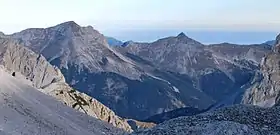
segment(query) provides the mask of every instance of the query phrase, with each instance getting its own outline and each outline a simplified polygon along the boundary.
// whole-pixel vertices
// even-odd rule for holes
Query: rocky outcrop
[[[123,129],[126,131],[131,132],[132,130],[130,126],[127,122],[128,121],[118,116],[110,109],[95,99],[83,93],[77,91],[64,83],[59,83],[57,84],[51,84],[49,87],[45,88],[48,92],[50,90],[47,89],[53,89],[52,91],[47,93],[50,95],[54,97],[58,100],[71,107],[84,113],[109,123],[116,127]]]
[[[151,122],[143,122],[131,119],[127,120],[129,124],[135,133],[135,131],[143,130],[154,127],[156,124]]]
[[[183,135],[187,134],[204,135],[214,134],[217,135],[226,135],[230,134],[241,135],[247,134],[245,135],[278,135],[280,132],[280,124],[279,126],[280,120],[280,107],[275,107],[268,109],[261,108],[254,106],[250,106],[238,105],[236,106],[228,107],[221,109],[193,116],[187,117],[181,117],[167,121],[154,127],[150,129],[133,133],[131,134],[138,135],[161,135],[170,134]]]
[[[278,36],[276,41],[276,45],[274,47],[272,52],[270,53],[265,57],[263,59],[261,63],[261,71],[255,77],[255,78],[252,83],[253,84],[247,91],[243,98],[243,103],[248,104],[258,105],[264,107],[270,107],[274,105],[279,102],[280,82],[280,64],[280,50],[279,52],[280,43],[279,45],[280,36]]]
[[[12,75],[13,73],[15,77],[39,89],[44,93],[48,94],[54,97],[58,100],[69,106],[89,115],[107,122],[115,126],[123,129],[127,131],[132,131],[126,120],[116,116],[114,112],[95,99],[83,93],[77,91],[70,87],[65,81],[64,77],[58,68],[52,66],[42,55],[38,55],[32,51],[22,45],[17,41],[11,39],[5,38],[0,38],[0,64],[4,66],[10,73]]]
[[[60,82],[64,82],[65,81],[63,76],[60,72],[59,69],[55,68],[47,62],[45,58],[41,55],[38,55],[33,52],[25,47],[21,45],[16,41],[6,38],[0,38],[0,57],[1,55],[0,64],[2,65],[6,68],[12,72],[17,72],[21,74],[26,77],[27,80],[31,80],[34,87],[39,88],[44,88],[51,84],[52,83]]]

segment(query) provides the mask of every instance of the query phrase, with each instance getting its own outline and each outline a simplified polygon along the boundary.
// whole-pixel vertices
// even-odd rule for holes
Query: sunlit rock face
[[[248,89],[243,99],[243,103],[250,104],[258,105],[264,107],[270,107],[274,105],[279,103],[280,81],[279,82],[280,76],[280,64],[280,49],[279,51],[280,43],[280,35],[278,35],[276,39],[276,43],[272,51],[263,58],[261,64],[261,69],[260,73],[256,76],[254,81],[252,82],[253,86]]]

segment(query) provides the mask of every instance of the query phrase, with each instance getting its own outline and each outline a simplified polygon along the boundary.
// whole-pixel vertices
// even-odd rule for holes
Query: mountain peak
[[[77,26],[78,25],[79,26],[77,23],[73,21],[69,21],[59,24],[60,25],[75,26]]]
[[[69,29],[69,28],[75,31],[77,31],[80,27],[76,22],[72,21],[68,21],[63,23],[62,23],[55,26],[55,28]]]
[[[182,33],[178,34],[177,38],[178,37],[187,37],[185,33],[181,32]]]
[[[187,36],[186,35],[186,34],[182,32],[175,37],[175,38],[181,42],[182,43],[186,44],[190,44],[195,45],[193,44],[198,45],[203,45],[201,43]]]

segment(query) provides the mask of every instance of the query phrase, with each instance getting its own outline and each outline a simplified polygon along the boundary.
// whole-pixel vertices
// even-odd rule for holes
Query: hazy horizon
[[[95,27],[93,28],[97,30],[102,34],[109,37],[112,37],[123,42],[129,41],[131,40],[137,42],[152,42],[158,40],[158,39],[173,36],[177,36],[179,33],[184,32],[187,36],[196,40],[204,44],[215,44],[227,42],[227,43],[244,44],[244,45],[251,44],[258,44],[263,43],[267,41],[274,40],[275,38],[278,34],[278,32],[268,31],[238,31],[216,30],[206,29],[202,30],[192,29],[167,29],[169,30],[163,29],[145,29],[135,30],[131,29],[125,30],[113,31],[100,30]],[[29,27],[32,28],[45,28],[55,26],[53,25],[49,26],[43,27]],[[14,32],[19,32],[26,29],[21,29],[23,30],[16,31]],[[4,34],[13,34],[11,33],[5,33],[4,31]],[[87,25],[81,25],[82,27],[85,26],[89,26]],[[2,32],[1,29],[0,32]]]
[[[275,17],[280,10],[277,6],[280,2],[276,0],[257,1],[253,0],[237,0],[233,1],[215,0],[167,0],[163,2],[160,0],[143,0],[139,1],[135,0],[82,0],[78,1],[70,0],[19,0],[1,0],[0,13],[9,13],[1,15],[0,31],[9,34],[20,31],[27,28],[46,28],[67,21],[74,21],[83,26],[91,25],[97,30],[105,35],[114,37],[123,41],[129,40],[140,41],[153,41],[161,37],[174,36],[180,32],[184,32],[190,37],[205,43],[229,42],[236,43],[242,43],[247,44],[263,42],[269,40],[273,40],[280,31],[280,18]]]
[[[246,45],[249,44],[258,44],[273,40],[275,40],[275,39],[278,34],[277,32],[264,32],[266,31],[261,32],[247,31],[249,32],[240,31],[242,32],[236,31],[212,31],[210,30],[206,31],[184,30],[149,30],[145,31],[125,31],[113,33],[109,33],[103,32],[102,33],[106,36],[112,37],[124,42],[130,40],[138,42],[152,42],[158,40],[158,39],[167,37],[172,36],[177,36],[180,32],[184,32],[187,36],[200,42],[204,44],[215,44],[227,42],[227,43],[242,44]]]

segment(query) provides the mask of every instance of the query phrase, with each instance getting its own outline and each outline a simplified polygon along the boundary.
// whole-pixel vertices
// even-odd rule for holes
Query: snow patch
[[[168,83],[168,85],[173,85],[168,81],[163,79],[152,75],[148,75],[151,77],[158,80]],[[180,91],[177,87],[173,86],[172,87],[172,88],[175,92],[180,93]]]
[[[167,83],[170,85],[172,84],[168,81],[158,77],[154,76],[150,74],[149,75],[149,76],[155,79],[166,82]]]
[[[173,88],[175,92],[180,93],[179,89],[174,86],[173,87]]]

